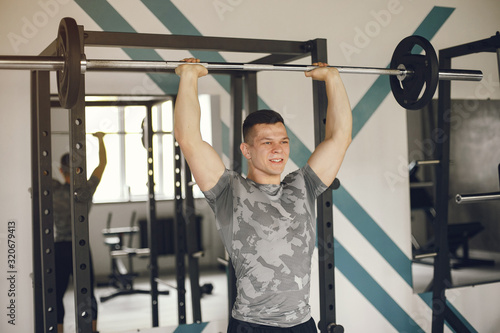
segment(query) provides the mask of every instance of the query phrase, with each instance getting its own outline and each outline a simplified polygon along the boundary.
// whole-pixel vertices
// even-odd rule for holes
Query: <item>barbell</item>
[[[127,135],[131,134],[138,135],[144,135],[144,131],[115,131],[111,132],[101,132],[107,135],[109,134],[114,135]],[[152,135],[166,135],[173,134],[173,132],[169,131],[153,131]],[[69,131],[52,131],[51,134],[54,135],[69,135]],[[86,133],[86,135],[93,135],[96,133]]]
[[[436,52],[430,42],[423,37],[414,35],[405,38],[397,45],[388,68],[333,66],[338,69],[340,73],[357,74],[389,75],[391,90],[397,102],[406,109],[420,109],[431,101],[440,80],[480,81],[483,76],[482,71],[474,70],[440,69]],[[168,72],[185,63],[176,61],[95,60],[87,60],[85,55],[80,54],[80,37],[76,21],[71,18],[63,18],[59,26],[57,40],[57,56],[50,57],[44,56],[0,56],[0,69],[11,69],[53,71],[57,71],[57,79],[58,93],[61,106],[65,108],[72,108],[77,101],[80,82],[80,75],[88,71],[101,71]],[[282,64],[202,63],[208,70],[249,71],[309,71],[317,66]],[[425,52],[420,54],[420,48]]]

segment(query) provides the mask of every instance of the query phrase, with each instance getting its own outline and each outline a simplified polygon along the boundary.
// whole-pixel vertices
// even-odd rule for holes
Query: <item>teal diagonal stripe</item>
[[[173,1],[141,0],[144,4],[172,34],[182,35],[203,36],[196,28],[172,2]],[[208,51],[190,50],[190,53],[196,58],[200,59],[205,62],[226,62],[224,58],[217,52],[213,51]],[[227,75],[213,75],[214,79],[230,94],[230,77]]]
[[[162,23],[166,28],[174,34],[201,36],[200,32],[171,1],[141,0],[148,8]],[[289,128],[287,128],[291,143],[291,159],[296,165],[301,166],[305,165],[311,153],[299,138]],[[195,57],[208,62],[226,62],[224,58],[218,52],[208,51],[202,51],[190,50],[191,54]],[[214,79],[230,94],[230,80],[228,75],[214,75]],[[268,109],[270,108],[264,100],[258,97],[258,106],[262,109]],[[229,156],[229,145],[223,144],[223,153]],[[228,133],[222,137],[229,137]],[[227,126],[222,127],[229,130]]]
[[[87,0],[74,0],[104,31],[127,32],[135,33],[136,32],[133,28],[107,1],[101,0],[85,1]],[[173,95],[177,94],[178,84],[179,81],[177,75],[170,74],[146,73],[151,79],[165,94]],[[123,48],[122,50],[133,60],[144,60],[161,61],[163,60],[159,54],[154,50],[150,49],[141,49]]]
[[[394,300],[373,278],[351,255],[336,239],[334,244],[335,256],[335,265],[346,277],[362,294],[386,319],[398,332],[424,332],[420,326],[409,316],[407,312],[398,305]]]
[[[376,222],[359,204],[342,185],[339,189],[333,192],[333,200],[335,204],[346,218],[351,222],[356,229],[360,231],[363,235],[380,254],[396,271],[406,282],[410,287],[412,284],[411,261],[401,250],[396,244],[380,227]]]
[[[200,333],[204,330],[208,323],[191,323],[193,324],[188,324],[180,325],[175,329],[173,333]]]

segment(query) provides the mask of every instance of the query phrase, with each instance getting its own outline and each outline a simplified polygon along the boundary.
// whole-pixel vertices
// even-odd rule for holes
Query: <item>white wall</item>
[[[209,1],[175,0],[174,4],[187,19],[204,36],[214,36],[301,40],[327,38],[330,64],[341,65],[386,67],[394,49],[399,41],[416,30],[435,6],[455,8],[432,39],[433,46],[438,49],[490,37],[499,29],[500,3],[496,0],[473,2],[462,0],[433,1],[389,0],[347,2],[335,1],[275,1],[213,0]],[[348,193],[407,258],[411,256],[410,239],[408,180],[404,170],[407,157],[405,112],[389,94],[354,139],[339,176]],[[0,244],[4,259],[6,252],[7,221],[16,220],[17,277],[16,284],[16,326],[9,325],[2,311],[0,326],[3,332],[32,332],[31,246],[30,177],[30,88],[29,73],[0,70],[0,142],[2,161],[1,176]],[[148,2],[112,0],[98,18],[88,8],[109,3],[100,1],[75,3],[69,0],[21,0],[0,2],[0,55],[37,55],[55,38],[60,19],[69,15],[87,30],[99,30],[103,21],[111,25],[118,14],[137,32],[171,33],[147,7]],[[338,242],[380,288],[380,298],[389,297],[395,304],[391,309],[402,309],[405,318],[413,320],[425,331],[430,332],[431,310],[396,271],[399,267],[391,264],[370,238],[360,232],[355,222],[344,215],[351,213],[339,205],[335,212],[335,231]],[[313,150],[312,98],[309,80],[300,74],[286,73],[261,73],[258,78],[259,96],[271,107],[283,113],[288,126],[309,149]],[[342,266],[337,272],[338,320],[349,332],[388,332],[400,330],[416,331],[409,323],[398,323],[398,313],[386,313],[383,306],[374,301],[370,292],[363,291],[363,281],[357,283]],[[449,290],[449,300],[478,332],[493,332],[497,331],[500,288],[496,284]],[[480,83],[453,83],[452,98],[500,98],[496,57],[492,54],[480,54],[454,60],[455,67],[483,70],[486,78]],[[162,93],[145,74],[92,74],[87,75],[86,93],[127,93],[141,90],[150,93]],[[372,76],[346,75],[343,78],[353,106],[359,102],[377,78]],[[222,122],[229,124],[229,96],[211,76],[201,80],[200,92],[221,96]],[[103,251],[100,234],[109,206],[96,204],[91,214],[92,220],[101,224],[91,228],[92,251]],[[119,49],[88,49],[87,58],[127,59],[126,53]],[[175,60],[190,55],[186,52],[161,51],[161,55],[167,60]],[[0,300],[3,310],[9,301],[6,295],[7,285],[2,277]],[[131,206],[123,210],[121,206],[113,215],[127,223]],[[223,54],[227,61],[246,61],[249,55]],[[6,261],[2,259],[0,265],[2,274],[7,274]],[[53,80],[50,91],[57,92]],[[209,235],[216,239],[215,231]]]

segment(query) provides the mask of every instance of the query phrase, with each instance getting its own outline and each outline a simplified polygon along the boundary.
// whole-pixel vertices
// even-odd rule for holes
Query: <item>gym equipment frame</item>
[[[436,209],[435,224],[436,254],[434,259],[433,294],[432,307],[433,311],[432,318],[432,333],[443,333],[445,320],[457,332],[471,332],[468,328],[450,308],[447,303],[445,289],[451,286],[451,278],[448,242],[448,209],[450,166],[450,137],[451,131],[448,111],[451,109],[451,83],[447,81],[440,81],[438,99],[438,128],[442,131],[441,138],[447,138],[436,142],[436,159],[441,163],[435,164],[436,180]],[[451,67],[451,58],[482,52],[496,52],[500,67],[500,32],[489,38],[440,50],[439,54],[441,70]],[[491,199],[490,194],[480,194],[473,196],[476,202],[482,199],[486,201]]]
[[[35,328],[37,332],[53,332],[56,328],[54,256],[51,180],[51,151],[49,71],[56,69],[59,99],[62,107],[70,109],[69,124],[73,239],[76,331],[89,332],[91,328],[89,253],[88,224],[88,208],[84,199],[90,195],[85,189],[86,180],[85,113],[85,71],[93,69],[144,72],[172,72],[172,68],[164,68],[166,63],[127,62],[123,66],[117,61],[87,61],[84,52],[86,46],[92,46],[213,51],[270,54],[253,61],[241,68],[227,68],[222,71],[216,70],[211,73],[231,75],[232,120],[233,124],[231,133],[232,145],[231,156],[233,169],[237,171],[241,165],[241,155],[238,148],[241,136],[240,131],[244,99],[246,110],[257,110],[257,89],[256,72],[262,70],[278,70],[274,65],[256,66],[271,63],[282,64],[306,57],[311,57],[312,62],[327,62],[326,40],[291,41],[126,33],[86,31],[72,19],[64,18],[60,24],[57,38],[37,57],[0,57],[1,68],[32,70],[32,175],[33,203],[33,257],[34,270]],[[396,99],[404,108],[418,109],[430,101],[440,80],[459,80],[478,81],[483,77],[480,71],[451,70],[448,62],[439,67],[434,50],[428,41],[418,36],[409,36],[398,45],[391,61],[391,69],[354,68],[348,69],[356,73],[390,75],[391,88]],[[319,327],[322,332],[344,331],[341,326],[335,324],[335,307],[332,192],[328,190],[317,199],[320,292],[320,316]],[[153,326],[157,326],[158,305],[156,251],[153,235],[156,215],[152,162],[148,166],[149,179],[148,222],[151,253],[150,262]],[[324,121],[327,104],[324,82],[312,81],[313,91],[315,144],[319,144],[324,136]],[[151,131],[150,118],[147,122],[147,143],[148,157],[152,158]],[[176,211],[178,239],[185,238],[185,231],[180,226],[182,214]],[[411,54],[414,45],[422,47],[426,55]],[[184,206],[184,213],[195,211],[189,202]],[[10,66],[18,60],[24,64],[20,67]],[[186,252],[177,244],[178,255]],[[228,296],[234,297],[234,287]]]
[[[54,255],[51,180],[51,150],[49,69],[32,70],[31,86],[32,104],[32,155],[33,227],[34,309],[35,331],[40,332],[55,332],[57,328],[55,297]],[[326,40],[318,39],[307,41],[289,41],[146,34],[86,31],[78,25],[77,43],[80,59],[84,59],[84,49],[88,46],[190,50],[213,50],[231,52],[270,54],[252,61],[256,64],[269,62],[284,63],[310,56],[313,62],[327,62]],[[88,268],[89,262],[88,206],[80,200],[89,195],[85,190],[86,175],[85,122],[85,73],[65,80],[79,81],[75,104],[70,109],[69,131],[70,143],[72,210],[76,327],[76,331],[91,332],[91,310],[89,304],[90,273]],[[320,306],[321,310],[319,326],[323,333],[343,328],[335,324],[335,309],[332,192],[326,191],[317,201],[318,214],[319,256],[320,286]],[[231,91],[233,109],[232,156],[232,166],[241,165],[241,156],[239,150],[241,121],[243,108],[243,85],[245,90],[245,109],[257,110],[257,89],[256,72],[242,71],[225,71],[231,78]],[[324,123],[327,101],[322,82],[313,81],[314,103],[315,143],[319,144],[324,134]],[[151,252],[151,281],[153,317],[158,309],[156,274],[157,270],[154,237],[149,237]],[[154,232],[155,206],[152,175],[149,179],[148,223],[150,232]],[[58,53],[57,41],[53,41],[42,53],[40,57],[52,57]],[[67,89],[58,92],[67,95],[76,93]],[[193,211],[193,207],[185,207],[186,211]],[[159,325],[153,318],[153,326]],[[147,129],[152,128],[148,120]],[[68,74],[67,70],[59,76]]]

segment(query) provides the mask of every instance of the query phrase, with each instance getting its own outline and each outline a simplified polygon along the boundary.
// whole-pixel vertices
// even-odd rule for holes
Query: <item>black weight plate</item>
[[[419,36],[410,36],[403,39],[397,46],[393,54],[390,67],[394,69],[403,64],[406,69],[414,72],[414,74],[406,77],[403,81],[400,81],[397,76],[391,76],[390,81],[391,89],[395,98],[400,105],[406,109],[417,110],[422,108],[428,104],[432,99],[437,88],[439,80],[439,65],[437,55],[433,47],[429,41],[423,37]],[[425,54],[418,54],[422,48]]]
[[[65,62],[63,71],[57,71],[57,83],[59,99],[61,106],[67,109],[71,108],[76,104],[78,97],[80,84],[81,66],[80,38],[79,36],[78,27],[75,20],[71,18],[63,18],[60,23],[58,31],[57,44],[57,55],[63,57]]]

